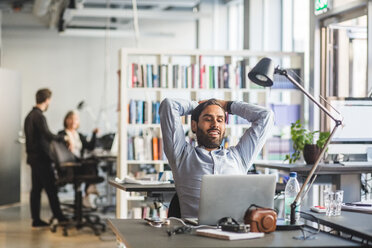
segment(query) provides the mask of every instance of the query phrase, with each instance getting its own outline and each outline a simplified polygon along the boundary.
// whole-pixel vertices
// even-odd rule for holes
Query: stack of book
[[[131,99],[128,105],[128,123],[133,124],[147,124],[149,123],[148,114],[149,109],[149,105],[147,101]],[[160,123],[160,119],[159,112],[160,102],[158,101],[152,101],[151,104],[151,123],[155,124],[159,124]]]
[[[153,64],[143,64],[131,63],[130,68],[129,83],[128,87],[133,88],[173,88],[216,89],[229,88],[227,89],[245,88],[249,88],[247,73],[250,69],[250,68],[243,59],[234,64],[211,65],[199,64],[184,65],[176,64],[163,64],[159,65]]]

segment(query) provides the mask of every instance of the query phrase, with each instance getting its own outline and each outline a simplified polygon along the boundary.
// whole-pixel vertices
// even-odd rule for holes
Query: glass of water
[[[343,196],[344,192],[343,190],[338,190],[334,192],[335,207],[335,211],[334,216],[338,216],[341,215],[341,208],[343,200]]]
[[[344,191],[342,190],[338,190],[336,191],[324,191],[324,203],[326,210],[326,215],[329,216],[337,216],[341,215],[341,208],[343,200],[343,195]]]

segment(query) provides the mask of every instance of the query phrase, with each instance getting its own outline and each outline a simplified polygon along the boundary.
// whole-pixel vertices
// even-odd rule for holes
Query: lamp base
[[[300,221],[298,221],[294,224],[290,224],[290,222],[283,219],[278,219],[277,222],[276,226],[276,230],[297,230],[304,226],[304,223]]]

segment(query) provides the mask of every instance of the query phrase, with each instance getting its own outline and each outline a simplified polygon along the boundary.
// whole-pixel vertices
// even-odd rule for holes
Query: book
[[[167,66],[167,81],[166,84],[167,82],[166,86],[169,88],[172,88],[173,84],[172,86],[173,74],[172,66],[173,65],[169,64]]]
[[[142,124],[144,123],[143,120],[143,103],[145,103],[141,100],[137,100],[136,103],[136,123]]]
[[[196,235],[199,235],[214,238],[228,240],[236,240],[251,239],[260,238],[264,237],[264,233],[259,233],[253,232],[243,233],[231,232],[223,231],[220,229],[200,229],[196,230]]]
[[[132,83],[131,87],[137,87],[138,83],[138,65],[134,63],[132,65]]]
[[[152,70],[153,82],[153,86],[154,88],[159,87],[159,76],[158,67],[157,65],[153,65]]]
[[[149,123],[148,116],[148,102],[144,101],[143,104],[143,122],[144,124],[148,124]]]
[[[147,66],[147,86],[148,88],[152,88],[153,86],[153,75],[152,70],[153,66],[149,64]]]
[[[144,143],[144,138],[140,136],[136,136],[133,141],[134,149],[134,159],[137,160],[143,160],[145,159],[145,155],[144,148],[145,150]]]
[[[129,123],[133,124],[136,123],[136,101],[132,99],[131,99],[129,103]]]
[[[168,78],[167,71],[167,65],[163,64],[162,63],[160,72],[161,74],[160,79],[161,83],[160,81],[160,87],[163,88],[167,88],[167,82]]]
[[[159,142],[157,137],[153,137],[152,140],[153,144],[152,142],[153,146],[152,144],[153,157],[153,160],[159,160],[159,156],[158,143]]]

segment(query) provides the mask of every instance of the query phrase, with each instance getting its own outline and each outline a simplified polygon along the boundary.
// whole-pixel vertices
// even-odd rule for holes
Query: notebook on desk
[[[252,203],[264,207],[273,208],[276,182],[276,178],[275,175],[204,175],[202,179],[201,193],[200,197],[198,219],[192,218],[187,218],[186,221],[190,222],[195,222],[200,225],[216,225],[219,219],[226,217],[231,217],[241,223],[245,222],[243,219],[246,210]]]

